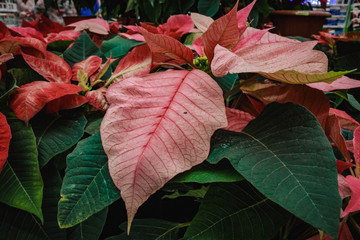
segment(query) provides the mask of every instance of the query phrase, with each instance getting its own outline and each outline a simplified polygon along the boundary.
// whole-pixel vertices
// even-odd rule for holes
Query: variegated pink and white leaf
[[[74,41],[80,36],[81,32],[79,31],[67,30],[65,30],[58,33],[49,33],[46,38],[48,44],[55,41]]]
[[[23,85],[19,88],[14,91],[11,96],[9,105],[14,112],[17,117],[22,120],[26,123],[42,109],[48,102],[66,95],[73,94],[77,93],[83,90],[81,87],[71,84],[51,82],[41,81],[35,81],[28,84]]]
[[[128,231],[137,210],[148,198],[174,176],[204,161],[208,156],[211,136],[216,129],[226,127],[227,123],[221,88],[209,75],[199,70],[188,71],[184,70],[169,70],[169,71],[150,74],[146,76],[127,78],[120,82],[110,86],[106,96],[110,106],[106,113],[101,125],[101,136],[104,149],[109,159],[109,168],[111,176],[115,184],[120,190],[122,198],[125,202],[128,215]]]
[[[89,91],[85,94],[85,96],[88,100],[88,103],[97,110],[106,111],[109,107],[109,105],[107,101],[105,96],[107,91],[107,88],[100,88],[95,90]]]
[[[201,32],[205,32],[214,21],[212,18],[198,13],[192,12],[191,15],[190,15],[193,22],[199,31],[200,30]]]
[[[47,50],[46,49],[46,43],[38,39],[29,37],[16,37],[8,36],[0,40],[0,52],[1,54],[6,53],[11,53],[15,55],[22,54],[20,53],[22,45],[24,47],[30,47],[35,49],[39,51],[44,54]]]
[[[95,18],[93,19],[89,19],[76,22],[69,25],[69,26],[74,27],[75,27],[74,31],[78,31],[82,32],[83,30],[87,30],[93,33],[99,34],[102,35],[107,35],[110,31],[110,27],[107,21],[100,19]]]
[[[102,61],[102,60],[100,57],[93,55],[78,63],[76,63],[73,65],[72,72],[72,80],[77,81],[77,74],[78,70],[82,69],[87,75],[88,77],[90,76],[98,70],[101,65]]]
[[[48,51],[44,53],[45,57],[43,58],[33,56],[25,53],[21,51],[23,57],[26,62],[30,67],[41,75],[47,80],[51,82],[66,83],[70,83],[72,75],[70,66],[60,57],[57,55]]]
[[[230,108],[226,108],[226,113],[228,124],[229,125],[225,128],[224,129],[226,130],[238,132],[241,132],[251,120],[255,119],[255,117],[248,113],[237,109]]]

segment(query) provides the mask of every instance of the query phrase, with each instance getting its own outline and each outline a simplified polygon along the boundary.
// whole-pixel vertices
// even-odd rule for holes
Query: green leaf
[[[44,167],[54,156],[67,150],[76,144],[82,137],[84,133],[84,129],[87,122],[86,118],[82,115],[79,115],[68,118],[64,117],[56,118],[51,121],[47,122],[46,124],[42,123],[42,131],[36,134],[37,139],[37,143],[39,155],[39,164],[40,168]]]
[[[57,40],[52,42],[47,45],[47,50],[50,51],[64,52],[70,45],[70,44],[74,42],[75,41],[65,40]]]
[[[95,55],[101,57],[105,60],[104,55],[96,45],[91,39],[85,31],[75,40],[73,45],[63,53],[64,60],[71,66],[69,67],[73,67],[74,64],[82,61],[93,55]]]
[[[179,174],[172,179],[169,183],[179,183],[194,182],[203,184],[207,183],[218,182],[233,182],[240,181],[244,179],[227,161],[222,161],[217,164],[210,164],[205,161],[189,170]]]
[[[178,235],[179,229],[184,227],[187,224],[180,223],[176,223],[160,219],[134,219],[129,237],[124,233],[120,235],[107,238],[107,240],[128,240],[132,239],[151,240],[174,240],[178,239]],[[127,222],[120,224],[120,228],[125,232],[127,227]]]
[[[117,58],[126,55],[129,51],[132,48],[136,46],[144,44],[144,42],[139,42],[135,40],[130,39],[126,39],[119,36],[115,36],[115,37],[109,40],[104,41],[101,46],[100,49],[105,55],[107,57]]]
[[[6,103],[10,95],[16,87],[16,83],[14,79],[11,75],[4,75],[0,81],[0,102],[2,105],[6,105]]]
[[[0,175],[0,201],[10,206],[24,210],[34,214],[43,222],[43,215],[41,210],[41,206],[43,195],[43,183],[38,164],[38,154],[36,146],[36,140],[33,131],[31,127],[26,127],[22,121],[14,119],[8,119],[12,134],[12,138],[10,142],[9,154],[8,158]]]
[[[60,195],[59,195],[62,183],[61,176],[56,168],[53,164],[49,164],[42,169],[42,174],[44,182],[44,194],[42,207],[44,216],[44,223],[43,227],[47,234],[53,239],[66,239],[66,231],[60,228],[57,222],[58,200],[59,202]]]
[[[341,206],[341,201],[338,191],[336,160],[329,142],[316,118],[304,107],[291,103],[284,104],[272,103],[265,107],[263,111],[255,120],[251,121],[243,131],[238,133],[222,130],[216,132],[213,137],[212,150],[207,161],[215,163],[224,158],[228,158],[234,168],[267,197],[306,222],[322,230],[330,236],[336,239],[339,223],[339,210]]]
[[[183,193],[179,192],[178,188],[175,192],[174,192],[171,194],[165,195],[161,198],[164,199],[166,198],[171,199],[175,199],[181,197],[193,197],[199,199],[205,198],[204,197],[205,195],[208,190],[208,186],[201,186],[201,188],[199,189],[193,189],[186,191],[188,192]]]
[[[100,126],[103,118],[102,117],[97,119],[96,119],[90,122],[90,119],[89,122],[85,129],[85,132],[89,134],[90,135],[94,135],[92,134],[96,133],[100,131]]]
[[[97,213],[96,213],[83,222],[67,230],[68,234],[67,236],[67,240],[98,240],[102,232],[104,225],[105,224],[108,212],[108,208],[106,207],[101,211]]]
[[[272,239],[283,225],[286,223],[290,214],[276,204],[272,202],[261,194],[245,180],[239,183],[220,183],[212,184],[201,204],[197,213],[186,232],[184,239],[214,239],[218,240],[239,239],[250,239],[255,240]]]
[[[226,76],[222,77],[214,77],[214,79],[219,85],[223,91],[224,95],[225,94],[231,90],[235,85],[239,83],[238,74],[227,74]]]
[[[11,68],[13,69],[9,69],[8,71],[12,76],[15,81],[16,85],[19,86],[36,81],[41,81],[45,80],[44,78],[35,71],[33,69],[27,68]]]
[[[360,111],[360,104],[354,96],[350,94],[347,94],[348,99],[351,106],[355,108],[356,110]]]
[[[34,240],[51,239],[49,235],[48,235],[38,219],[30,213],[11,207],[5,204],[0,203],[0,239],[9,240],[21,240],[25,239],[30,240]]]
[[[59,204],[58,220],[60,227],[65,228],[71,227],[85,220],[114,202],[120,198],[120,193],[113,183],[108,170],[108,160],[106,154],[104,153],[101,141],[100,133],[97,133],[79,142],[77,146],[72,153],[67,156],[67,166],[61,191],[61,197]]]
[[[197,7],[200,14],[207,15],[205,16],[213,17],[217,12],[219,10],[220,0],[199,0]]]
[[[325,82],[330,83],[346,74],[353,72],[355,70],[336,72],[332,71],[322,74],[306,74],[302,73],[292,70],[281,70],[274,73],[269,73],[259,72],[259,74],[267,78],[278,81],[291,84],[305,84],[319,82]]]

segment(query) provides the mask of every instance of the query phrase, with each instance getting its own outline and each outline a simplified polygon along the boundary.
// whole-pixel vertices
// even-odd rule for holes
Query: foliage
[[[358,81],[343,75],[355,73],[347,67],[328,72],[328,57],[322,52],[314,49],[315,41],[300,42],[250,27],[251,10],[256,6],[255,1],[239,10],[238,1],[224,16],[214,19],[199,13],[170,16],[165,23],[155,26],[148,23],[126,26],[126,33],[116,25],[100,19],[82,21],[68,27],[43,28],[40,21],[28,24],[31,28],[9,28],[0,22],[0,102],[0,237],[7,239],[23,238],[36,239],[299,239],[318,238],[322,235],[329,239],[357,237],[360,188],[359,172],[360,144]],[[196,1],[200,10],[209,9],[205,14],[217,16],[203,1]],[[160,1],[142,1],[155,9]],[[195,1],[179,1],[188,10]],[[342,101],[333,101],[333,95],[341,97]]]

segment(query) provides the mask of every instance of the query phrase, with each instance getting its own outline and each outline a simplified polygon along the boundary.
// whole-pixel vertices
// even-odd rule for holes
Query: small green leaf
[[[82,222],[94,214],[100,211],[120,198],[120,193],[113,183],[108,168],[108,160],[106,154],[104,153],[101,141],[100,133],[97,133],[79,142],[77,146],[72,153],[67,156],[67,166],[61,191],[61,197],[59,204],[58,220],[60,227],[65,228],[71,227]]]
[[[100,211],[101,212],[96,213],[83,222],[82,222],[75,226],[67,230],[68,234],[67,236],[67,240],[98,240],[102,232],[104,225],[105,224],[108,212],[108,208],[107,207]]]
[[[71,47],[64,51],[63,56],[65,61],[72,67],[74,64],[82,61],[93,55],[95,55],[101,57],[105,60],[104,55],[96,45],[91,39],[88,34],[84,31],[74,42],[74,43]]]
[[[84,133],[84,128],[87,122],[86,118],[82,115],[77,116],[56,118],[46,124],[42,123],[42,131],[36,134],[37,139],[37,143],[39,155],[39,164],[41,168],[47,164],[54,156],[67,150],[76,144],[80,140]]]
[[[325,82],[330,83],[346,74],[353,72],[355,70],[336,72],[332,71],[322,74],[306,74],[302,73],[292,70],[281,70],[274,73],[269,73],[259,72],[259,74],[267,78],[278,81],[291,84],[304,84],[320,82]]]
[[[184,239],[214,239],[218,240],[239,239],[250,239],[255,240],[272,239],[283,225],[286,223],[290,214],[276,204],[272,202],[261,194],[245,180],[239,183],[221,183],[211,184],[210,188],[206,194],[201,204],[197,215],[195,216],[186,232]]]
[[[208,190],[208,186],[201,186],[201,188],[199,189],[192,189],[184,193],[179,192],[179,190],[176,190],[174,193],[166,195],[163,196],[162,199],[168,198],[169,199],[175,199],[181,197],[193,197],[199,199],[205,198],[204,197],[205,195]]]
[[[348,100],[351,106],[355,108],[356,110],[360,111],[360,104],[354,96],[350,94],[347,94]]]
[[[197,7],[200,14],[206,15],[207,16],[212,17],[218,12],[220,4],[220,0],[199,0]]]
[[[222,161],[215,165],[209,163],[205,161],[189,170],[179,174],[172,179],[169,183],[179,183],[194,182],[203,184],[207,183],[218,182],[233,182],[240,181],[244,179],[227,161]]]
[[[329,142],[315,116],[302,106],[291,103],[284,104],[272,103],[265,107],[262,113],[254,120],[249,123],[243,131],[238,133],[222,130],[216,132],[213,136],[212,150],[207,161],[214,163],[224,158],[228,159],[236,170],[257,188],[263,194],[270,199],[306,222],[322,230],[332,237],[336,239],[339,223],[339,210],[341,206],[341,201],[338,190],[336,160]]]
[[[107,57],[117,58],[126,55],[129,51],[132,48],[136,46],[144,44],[144,42],[140,42],[130,39],[126,39],[119,36],[115,36],[115,37],[109,40],[104,41],[101,46],[100,49],[105,55]]]
[[[43,224],[43,216],[41,208],[43,193],[43,183],[38,164],[38,155],[35,136],[31,127],[30,126],[26,127],[22,121],[14,119],[7,119],[11,129],[12,137],[10,143],[9,154],[8,158],[0,175],[0,201],[10,206],[35,214],[41,221]]]

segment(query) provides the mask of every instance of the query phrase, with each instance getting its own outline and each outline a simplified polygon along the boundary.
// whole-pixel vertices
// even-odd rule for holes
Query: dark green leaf
[[[260,193],[246,181],[238,183],[222,183],[212,184],[201,204],[198,212],[191,223],[185,234],[185,239],[202,239],[213,240],[244,239],[260,240],[273,238],[279,230],[287,221],[290,214],[276,204],[271,201]]]
[[[108,208],[106,207],[101,211],[97,213],[96,213],[83,222],[69,229],[68,228],[67,240],[98,240],[102,232],[104,225],[105,224],[108,212]]]
[[[59,225],[64,228],[71,227],[85,220],[94,214],[100,211],[112,203],[120,198],[120,193],[113,183],[108,168],[108,160],[106,154],[104,153],[101,141],[100,133],[97,133],[79,142],[77,146],[72,153],[67,156],[67,166],[61,192],[61,198],[59,202],[59,208],[58,217]]]
[[[130,39],[126,39],[119,36],[115,36],[115,37],[109,40],[104,41],[101,46],[100,49],[105,55],[107,57],[117,58],[126,55],[129,51],[132,48],[136,46],[144,44],[144,42],[140,42]]]
[[[200,14],[207,15],[205,16],[213,17],[217,12],[219,10],[220,0],[199,0],[197,7]]]
[[[84,133],[84,128],[87,122],[86,118],[82,115],[78,115],[71,118],[62,117],[53,119],[52,121],[45,123],[47,124],[42,123],[42,131],[36,134],[37,139],[37,143],[39,155],[39,164],[40,168],[46,165],[54,156],[67,150],[76,144],[82,137]]]
[[[12,137],[10,143],[9,154],[8,158],[0,175],[0,201],[10,206],[24,210],[34,214],[43,222],[43,215],[41,210],[41,206],[43,195],[43,183],[38,164],[38,154],[36,146],[36,140],[33,131],[31,127],[26,127],[22,121],[14,119],[7,119],[11,129]]]
[[[25,239],[29,240],[33,240],[52,239],[46,232],[42,226],[40,221],[36,217],[29,213],[9,206],[5,204],[0,203],[0,240],[21,240]]]
[[[224,95],[225,94],[230,91],[233,87],[239,83],[238,75],[236,74],[227,74],[226,76],[222,77],[214,77],[214,79],[219,85],[223,91]]]
[[[54,51],[61,52],[61,53],[65,51],[73,41],[65,40],[57,40],[59,41],[54,41],[48,44],[47,46],[47,50],[50,51]]]
[[[53,164],[49,164],[42,169],[42,174],[44,181],[44,194],[42,207],[44,216],[44,223],[43,227],[47,234],[53,239],[66,239],[66,232],[64,229],[60,229],[57,220],[58,202],[60,198],[60,191],[62,183],[62,180],[60,175],[56,168]]]
[[[12,76],[14,79],[17,86],[20,86],[25,84],[30,83],[34,81],[41,81],[45,80],[44,78],[35,71],[33,69],[27,68],[13,68],[9,70],[8,71]]]
[[[116,240],[128,240],[132,239],[151,240],[174,240],[178,239],[178,230],[186,225],[182,223],[176,223],[160,219],[135,219],[132,223],[131,231],[129,236],[126,235],[126,233],[116,236],[107,239]],[[125,231],[127,227],[127,222],[120,224],[120,228]]]
[[[339,210],[341,206],[341,201],[338,191],[336,160],[329,142],[316,118],[306,109],[302,106],[290,103],[285,104],[273,103],[266,106],[263,111],[255,120],[251,121],[243,131],[238,133],[222,130],[215,133],[213,137],[212,152],[207,160],[213,163],[225,158],[229,159],[235,169],[256,187],[263,194],[309,224],[321,229],[333,238],[337,236],[339,221]]]
[[[73,45],[63,53],[64,60],[72,67],[74,64],[82,61],[93,55],[95,55],[104,58],[103,54],[93,41],[91,39],[85,31],[75,40],[75,41]]]
[[[100,131],[100,126],[103,118],[99,118],[97,119],[92,121],[88,123],[88,124],[85,129],[85,132],[89,134],[90,135],[94,135],[92,134],[96,133]]]
[[[213,164],[209,164],[208,162],[204,162],[199,165],[195,166],[191,169],[185,172],[179,174],[172,179],[169,183],[178,183],[193,182],[200,183],[225,182],[233,182],[240,181],[244,179],[232,166],[225,161],[221,161],[215,165]]]
[[[201,186],[201,188],[199,189],[194,189],[188,190],[188,191],[183,193],[178,190],[177,190],[171,194],[164,195],[162,198],[163,199],[167,198],[170,199],[175,199],[181,197],[193,197],[197,199],[201,199],[204,198],[205,195],[208,190],[208,186]]]
[[[14,79],[11,75],[4,75],[0,81],[0,102],[2,105],[6,105],[6,103],[10,95],[16,87],[16,83]]]

